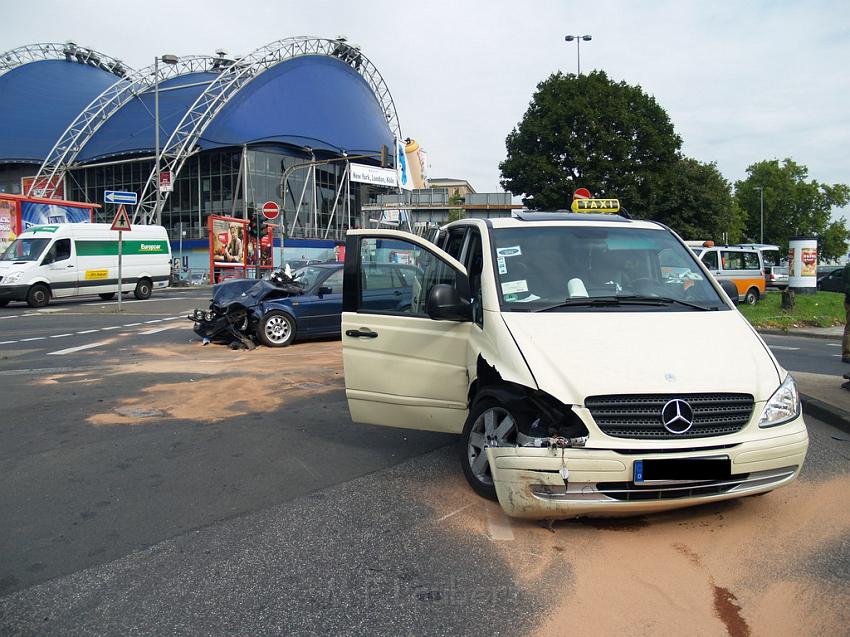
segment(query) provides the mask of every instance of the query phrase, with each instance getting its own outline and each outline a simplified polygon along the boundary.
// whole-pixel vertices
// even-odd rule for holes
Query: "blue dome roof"
[[[0,76],[0,155],[0,162],[11,163],[41,163],[70,123],[95,97],[117,81],[118,77],[102,69],[73,61],[55,60],[42,60],[21,65]]]

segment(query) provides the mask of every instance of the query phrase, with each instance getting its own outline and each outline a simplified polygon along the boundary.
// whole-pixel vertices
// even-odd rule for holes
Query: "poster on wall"
[[[801,276],[806,277],[813,277],[817,275],[817,248],[802,247],[801,252]]]
[[[39,203],[28,201],[21,201],[22,230],[27,230],[30,226],[63,223],[91,223],[92,208],[52,204]]]
[[[210,215],[209,220],[209,240],[211,269],[221,270],[238,268],[243,274],[247,263],[247,249],[246,240],[248,220]],[[217,281],[224,277],[216,276],[214,280]]]
[[[21,178],[22,194],[31,197],[45,197],[51,195],[47,198],[56,199],[64,199],[64,179],[55,175],[52,179],[52,183],[47,177],[38,177],[32,176]],[[52,184],[52,188],[47,187]],[[29,191],[32,186],[32,192]]]
[[[17,227],[17,211],[15,202],[8,200],[0,200],[0,253],[17,237],[15,231]]]

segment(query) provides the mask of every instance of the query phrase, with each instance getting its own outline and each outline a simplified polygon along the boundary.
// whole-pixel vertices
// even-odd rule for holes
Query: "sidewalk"
[[[803,404],[804,412],[850,434],[850,391],[840,388],[845,379],[834,375],[820,374],[794,371],[793,375],[797,383]],[[805,327],[786,330],[758,328],[759,333],[764,334],[838,340],[843,338],[844,326],[836,326],[827,328]]]

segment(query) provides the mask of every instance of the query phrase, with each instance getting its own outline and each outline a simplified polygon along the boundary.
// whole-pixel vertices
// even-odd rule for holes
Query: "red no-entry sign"
[[[262,213],[265,218],[270,220],[274,220],[279,216],[280,208],[277,202],[269,201],[264,203],[262,207]]]

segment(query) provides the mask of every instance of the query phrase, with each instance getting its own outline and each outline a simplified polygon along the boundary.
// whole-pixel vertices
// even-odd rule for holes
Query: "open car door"
[[[348,232],[343,287],[342,338],[347,401],[354,422],[454,433],[461,433],[467,415],[469,379],[467,365],[472,313],[469,303],[469,285],[466,270],[462,264],[425,239],[406,232],[390,230],[353,230]]]

